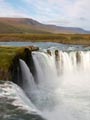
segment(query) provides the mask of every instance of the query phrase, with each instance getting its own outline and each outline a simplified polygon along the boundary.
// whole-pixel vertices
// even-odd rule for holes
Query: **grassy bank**
[[[90,34],[0,34],[0,41],[24,41],[39,42],[55,42],[67,44],[77,44],[90,45]]]
[[[10,68],[12,64],[13,66],[13,60],[17,57],[15,56],[19,57],[23,57],[25,52],[25,49],[27,48],[31,51],[39,49],[37,47],[29,46],[28,47],[0,47],[0,80],[6,80],[7,79],[8,80],[9,79],[11,75],[10,74]]]
[[[4,80],[9,78],[9,70],[10,66],[12,63],[13,58],[15,57],[18,51],[23,51],[19,48],[13,47],[0,47],[0,79]]]

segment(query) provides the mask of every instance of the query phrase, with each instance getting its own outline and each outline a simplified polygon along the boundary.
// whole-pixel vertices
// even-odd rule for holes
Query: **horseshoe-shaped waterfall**
[[[32,55],[36,71],[36,73],[34,77],[32,74],[29,68],[25,62],[26,61],[24,61],[20,59],[20,63],[22,74],[22,79],[23,83],[22,87],[28,97],[31,101],[34,106],[40,111],[41,111],[42,116],[48,120],[61,120],[59,119],[66,120],[89,120],[90,118],[90,114],[89,116],[90,110],[89,103],[90,105],[90,51],[69,51],[67,52],[59,50],[54,50],[56,51],[43,52],[33,52]],[[34,79],[35,77],[36,81]]]

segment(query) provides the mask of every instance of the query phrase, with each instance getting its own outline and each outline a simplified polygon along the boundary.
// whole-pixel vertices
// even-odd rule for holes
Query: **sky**
[[[59,26],[72,27],[79,27],[83,28],[87,30],[90,30],[90,0],[0,0],[0,17],[16,17],[20,18],[22,17],[27,18],[31,18],[45,24],[54,24]]]

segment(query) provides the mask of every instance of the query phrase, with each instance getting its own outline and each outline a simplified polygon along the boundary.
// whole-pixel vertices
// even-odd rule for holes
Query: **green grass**
[[[39,42],[55,42],[67,44],[79,44],[86,45],[90,45],[90,34],[0,34],[0,41],[23,41],[24,43],[24,41]]]
[[[12,60],[15,56],[16,54],[21,52],[24,50],[22,48],[16,47],[0,47],[0,68],[3,69],[8,70],[12,62]]]
[[[0,80],[5,80],[9,79],[11,75],[10,74],[9,70],[11,65],[12,65],[13,59],[16,55],[17,53],[17,52],[21,51],[20,48],[10,47],[0,47]]]

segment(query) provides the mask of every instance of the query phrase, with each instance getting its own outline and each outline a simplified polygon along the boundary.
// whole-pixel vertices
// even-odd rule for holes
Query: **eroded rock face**
[[[60,60],[59,51],[57,50],[55,50],[55,55],[56,61],[59,61]]]
[[[78,51],[77,50],[76,55],[77,64],[80,64],[81,62],[81,53],[82,52]]]
[[[55,60],[56,64],[57,74],[60,75],[60,68],[59,64],[60,60],[59,51],[57,50],[55,50]]]
[[[22,86],[23,82],[22,84],[23,80],[22,82],[22,74],[20,65],[19,60],[20,59],[24,60],[28,66],[30,70],[30,71],[32,74],[34,78],[35,82],[37,82],[35,77],[36,71],[35,66],[33,61],[32,52],[33,51],[39,50],[38,49],[36,46],[34,50],[34,47],[27,47],[25,48],[24,49],[24,50],[22,54],[17,54],[14,58],[10,69],[11,75],[11,80],[15,83],[21,86]]]
[[[49,50],[47,50],[47,52],[51,57],[51,51]]]
[[[19,63],[19,59],[23,59],[27,64],[29,66],[30,70],[34,76],[35,71],[33,65],[34,67],[34,65],[31,53],[32,51],[36,51],[40,49],[37,47],[32,46],[28,46],[26,47],[14,47],[16,48],[12,47],[0,47],[0,80],[14,80],[12,81],[17,82],[20,78],[21,80],[21,75],[20,77],[21,72]]]
[[[11,76],[11,80],[15,83],[21,86],[22,85],[22,81],[19,80],[22,79],[21,76],[21,71],[19,61],[19,56],[18,55],[16,56],[15,57],[12,62],[11,69],[10,67]]]
[[[0,79],[3,80],[8,80],[10,77],[10,73],[8,69],[8,71],[3,69],[4,68],[0,68]]]
[[[28,66],[30,70],[30,71],[32,74],[34,78],[35,82],[37,82],[35,77],[36,73],[36,71],[33,59],[32,55],[32,51],[27,48],[25,48],[25,51],[24,56],[25,54],[24,60]]]

